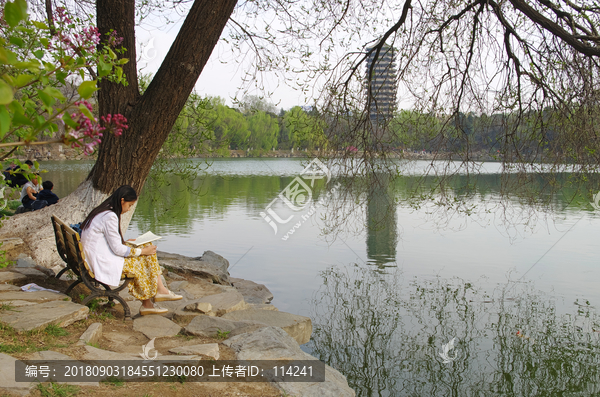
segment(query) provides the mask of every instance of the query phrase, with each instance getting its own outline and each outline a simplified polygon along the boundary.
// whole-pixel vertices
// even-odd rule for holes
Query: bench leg
[[[61,276],[68,270],[70,269],[67,267],[63,268],[55,277],[56,279],[60,279]]]
[[[120,296],[116,294],[114,295],[110,295],[110,296],[102,294],[96,293],[92,293],[92,294],[85,298],[82,303],[84,305],[88,305],[86,304],[92,300],[92,299],[102,297],[106,297],[110,300],[115,299],[120,303],[123,308],[124,314],[124,318],[128,320],[132,320],[130,308],[129,307],[125,300]]]
[[[69,286],[65,292],[66,296],[67,294],[68,296],[75,286],[77,286],[80,282],[81,284],[82,280],[78,280],[69,285]]]

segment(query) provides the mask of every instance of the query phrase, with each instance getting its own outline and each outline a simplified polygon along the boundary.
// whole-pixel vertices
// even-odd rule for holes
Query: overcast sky
[[[201,75],[195,87],[197,93],[204,96],[219,96],[225,99],[229,106],[233,105],[233,99],[237,95],[240,100],[245,91],[239,89],[242,84],[242,77],[244,68],[252,68],[249,64],[237,64],[229,55],[230,51],[226,43],[219,41]],[[166,25],[161,21],[154,22],[150,21],[136,28],[138,64],[141,73],[156,73],[176,36],[184,19],[182,19],[177,23]],[[266,90],[274,93],[264,100],[271,103],[278,108],[289,109],[297,105],[302,106],[312,104],[298,92],[267,73],[264,80],[260,82],[260,86],[264,86]],[[260,91],[250,90],[249,95],[262,95]]]

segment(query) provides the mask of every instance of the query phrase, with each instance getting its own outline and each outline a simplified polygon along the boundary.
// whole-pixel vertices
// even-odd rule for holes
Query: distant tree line
[[[225,105],[225,99],[218,97],[203,98],[193,93],[186,104],[173,129],[167,145],[179,142],[178,148],[183,149],[180,145],[186,145],[191,152],[198,154],[213,153],[226,156],[230,150],[244,150],[257,154],[273,150],[289,150],[320,149],[325,146],[323,124],[312,110],[307,111],[298,106],[285,110],[278,111],[274,106],[254,97],[247,98],[235,108]],[[173,150],[172,152],[183,154],[184,150]]]
[[[333,129],[344,129],[344,125],[335,122],[335,128],[315,109],[296,106],[288,110],[279,110],[273,105],[257,97],[247,97],[235,107],[225,106],[225,99],[218,97],[203,98],[196,94],[192,94],[179,117],[166,146],[179,142],[177,152],[182,155],[191,152],[197,155],[209,153],[227,156],[230,150],[244,150],[256,155],[273,150],[325,150],[332,151],[363,150],[362,146],[354,149],[351,142],[346,142],[342,139],[333,144],[325,137],[344,136],[343,132],[336,133]],[[530,159],[546,160],[559,152],[563,157],[574,143],[564,137],[572,137],[576,127],[571,121],[561,118],[557,113],[548,108],[541,114],[532,112],[518,120],[514,116],[506,114],[480,114],[459,112],[453,116],[426,114],[411,110],[399,110],[385,127],[384,137],[379,139],[390,152],[419,151],[456,153],[483,152],[493,156],[500,155],[504,157],[517,155]],[[582,160],[580,154],[571,156],[570,161],[577,162]]]

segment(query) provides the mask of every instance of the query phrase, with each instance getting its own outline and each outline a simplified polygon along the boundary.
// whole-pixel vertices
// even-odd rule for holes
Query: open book
[[[157,240],[163,238],[161,237],[156,235],[149,231],[148,232],[140,236],[136,239],[133,241],[129,241],[129,243],[135,246],[139,246],[143,244]]]

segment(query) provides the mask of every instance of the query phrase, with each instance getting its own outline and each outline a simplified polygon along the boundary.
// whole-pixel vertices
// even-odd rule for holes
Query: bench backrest
[[[52,215],[53,226],[55,226],[55,232],[58,227],[61,232],[63,242],[64,242],[66,261],[69,267],[76,272],[85,268],[93,279],[95,277],[87,263],[85,257],[79,234],[68,225],[54,215]],[[58,247],[58,242],[59,238],[57,237],[57,249]]]
[[[59,255],[64,262],[68,264],[65,241],[64,238],[61,227],[62,222],[59,218],[52,214],[51,218],[54,231],[57,249]]]

